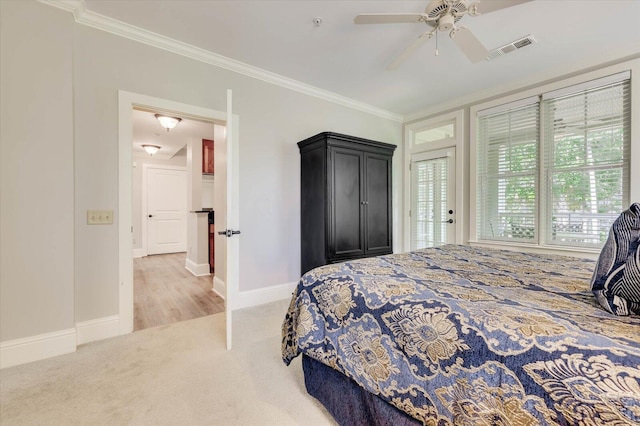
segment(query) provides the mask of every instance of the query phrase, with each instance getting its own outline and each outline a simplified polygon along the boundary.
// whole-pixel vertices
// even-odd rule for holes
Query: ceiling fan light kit
[[[474,2],[467,0],[431,0],[425,9],[425,13],[381,13],[359,14],[353,21],[358,24],[409,23],[424,23],[434,28],[423,33],[393,60],[387,69],[395,69],[426,41],[433,37],[438,31],[447,32],[456,45],[467,57],[473,63],[477,63],[489,58],[490,52],[468,28],[456,25],[465,15],[476,16],[481,15],[483,10],[482,1]],[[490,12],[529,1],[531,0],[505,0],[499,3],[495,1],[484,13]],[[439,52],[436,45],[436,57]]]
[[[438,30],[441,31],[449,31],[453,29],[455,20],[454,16],[451,14],[445,14],[437,21],[438,25]]]

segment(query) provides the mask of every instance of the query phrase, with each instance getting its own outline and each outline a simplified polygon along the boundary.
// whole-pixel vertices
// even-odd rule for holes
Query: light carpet
[[[141,331],[80,346],[75,353],[10,368],[0,371],[0,423],[8,425],[335,425],[329,414],[317,401],[305,392],[300,356],[287,368],[280,358],[281,326],[289,301],[282,301],[233,312],[233,350],[225,350],[224,324],[225,320],[223,313]]]

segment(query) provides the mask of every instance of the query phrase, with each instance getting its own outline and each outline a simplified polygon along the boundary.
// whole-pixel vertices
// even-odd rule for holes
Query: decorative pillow
[[[616,315],[640,314],[640,203],[634,203],[615,220],[611,227],[608,238],[600,254],[591,282],[591,288],[598,302],[607,310]]]

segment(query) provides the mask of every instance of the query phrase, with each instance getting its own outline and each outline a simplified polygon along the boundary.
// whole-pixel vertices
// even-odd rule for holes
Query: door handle
[[[229,238],[233,235],[236,235],[241,233],[242,232],[238,230],[234,230],[226,229],[228,230],[220,231],[217,233],[220,235],[224,235]]]
[[[148,217],[151,218],[154,216],[150,214],[149,213]]]
[[[454,220],[453,219],[449,219],[445,221],[440,222],[443,223],[450,223],[448,224],[454,223]]]

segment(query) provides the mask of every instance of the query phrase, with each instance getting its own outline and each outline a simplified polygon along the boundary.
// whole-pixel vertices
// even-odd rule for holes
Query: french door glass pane
[[[412,250],[442,245],[447,243],[447,222],[448,217],[447,196],[447,177],[448,173],[447,164],[447,157],[414,162],[412,167],[414,190],[412,213],[413,217],[412,242]]]

